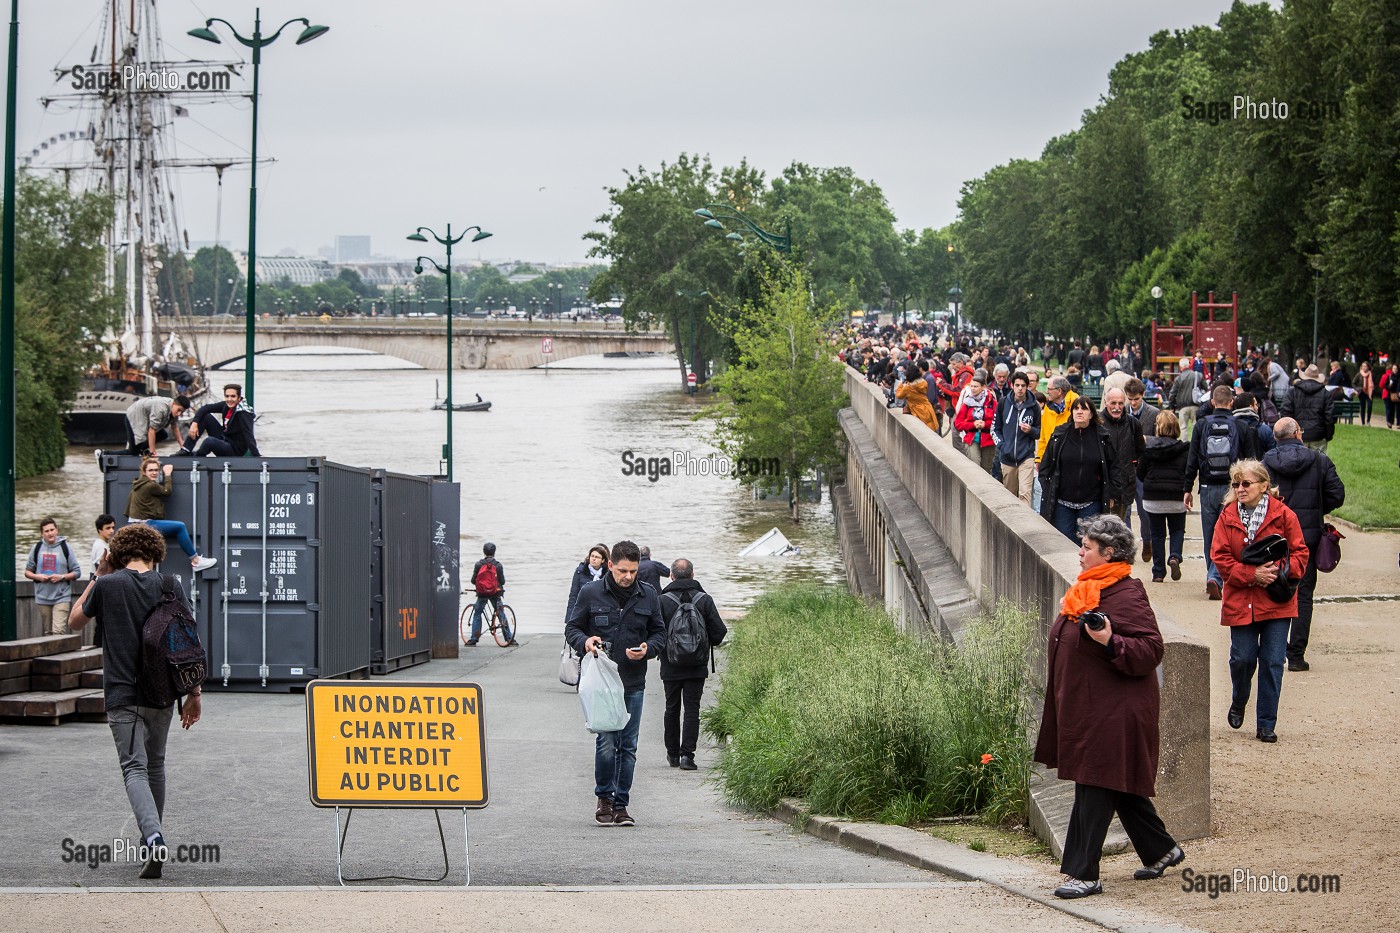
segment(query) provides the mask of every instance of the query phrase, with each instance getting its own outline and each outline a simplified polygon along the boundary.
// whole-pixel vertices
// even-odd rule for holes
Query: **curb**
[[[939,873],[960,880],[986,883],[1010,893],[1119,933],[1202,933],[1196,929],[1182,926],[1154,917],[1109,906],[1092,906],[1083,900],[1066,901],[1055,897],[1046,889],[1042,874],[1036,870],[987,854],[977,852],[907,827],[854,821],[811,814],[802,801],[784,797],[771,813],[774,818],[795,825],[805,819],[804,831],[816,837],[873,856],[898,861],[910,866]]]

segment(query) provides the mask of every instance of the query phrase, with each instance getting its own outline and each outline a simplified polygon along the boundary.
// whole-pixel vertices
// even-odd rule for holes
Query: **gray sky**
[[[625,0],[520,0],[492,4],[440,0],[263,0],[265,27],[302,15],[332,28],[325,36],[298,48],[295,26],[263,54],[259,146],[278,162],[259,170],[259,253],[290,249],[309,256],[340,234],[371,234],[375,253],[412,257],[416,250],[402,239],[418,225],[480,224],[496,236],[480,244],[480,256],[559,262],[585,259],[584,234],[607,205],[605,187],[623,182],[622,167],[654,167],[683,151],[709,153],[718,167],[746,158],[771,177],[795,159],[822,167],[845,165],[882,187],[901,228],[939,227],[954,219],[961,183],[1013,158],[1035,158],[1048,137],[1071,130],[1107,88],[1107,71],[1123,55],[1145,48],[1151,32],[1216,22],[1227,0],[1087,0],[1071,4],[1002,0],[978,3],[806,0],[715,0],[702,4]],[[73,118],[43,114],[37,98],[58,89],[51,68],[82,63],[95,38],[102,0],[21,0],[18,152],[22,155],[53,135],[78,128]],[[175,125],[181,156],[248,155],[250,115],[247,97],[197,108]],[[228,56],[242,47],[209,45],[184,34],[213,15],[252,33],[252,0],[161,0],[161,26],[173,58]],[[212,169],[180,174],[184,222],[191,240],[213,240],[216,190]],[[247,169],[225,173],[222,238],[246,246]],[[250,66],[240,89],[251,91]]]

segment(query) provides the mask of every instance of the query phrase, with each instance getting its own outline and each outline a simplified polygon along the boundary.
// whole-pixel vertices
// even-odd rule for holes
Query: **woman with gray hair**
[[[1115,515],[1100,515],[1082,522],[1081,573],[1064,598],[1048,639],[1045,702],[1034,760],[1056,770],[1061,779],[1075,781],[1075,796],[1060,867],[1068,878],[1053,893],[1069,900],[1103,892],[1098,869],[1109,824],[1116,812],[1144,867],[1133,872],[1136,880],[1154,879],[1185,859],[1184,852],[1167,831],[1152,802],[1159,755],[1159,687],[1156,670],[1163,657],[1163,642],[1143,584],[1130,574],[1135,552],[1133,532]]]

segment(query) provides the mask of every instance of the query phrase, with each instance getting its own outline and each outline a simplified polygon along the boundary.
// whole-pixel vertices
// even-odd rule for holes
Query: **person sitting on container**
[[[923,378],[922,370],[915,362],[911,361],[904,366],[904,380],[895,387],[895,397],[905,400],[905,411],[924,423],[934,432],[938,432],[938,419],[928,395],[928,384]]]
[[[240,384],[228,384],[223,387],[224,401],[209,404],[198,409],[191,423],[185,440],[175,456],[202,456],[213,455],[226,457],[261,456],[254,435],[254,413],[243,401]]]
[[[141,522],[151,526],[163,535],[175,537],[181,549],[190,557],[192,570],[198,573],[217,564],[217,558],[199,556],[185,523],[166,519],[164,499],[169,497],[173,490],[172,474],[173,466],[168,464],[162,469],[159,460],[151,456],[143,459],[139,473],[132,483],[132,488],[127,501],[125,513],[131,523]]]

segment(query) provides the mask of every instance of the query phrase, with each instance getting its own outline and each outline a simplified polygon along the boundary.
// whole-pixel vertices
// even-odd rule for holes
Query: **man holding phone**
[[[627,540],[616,543],[611,550],[608,574],[581,587],[566,624],[565,639],[578,654],[604,652],[617,664],[630,719],[622,730],[597,734],[595,746],[595,822],[605,826],[634,826],[635,822],[628,812],[642,711],[648,660],[665,650],[664,625],[657,591],[650,585],[636,579],[641,556],[639,546]]]

